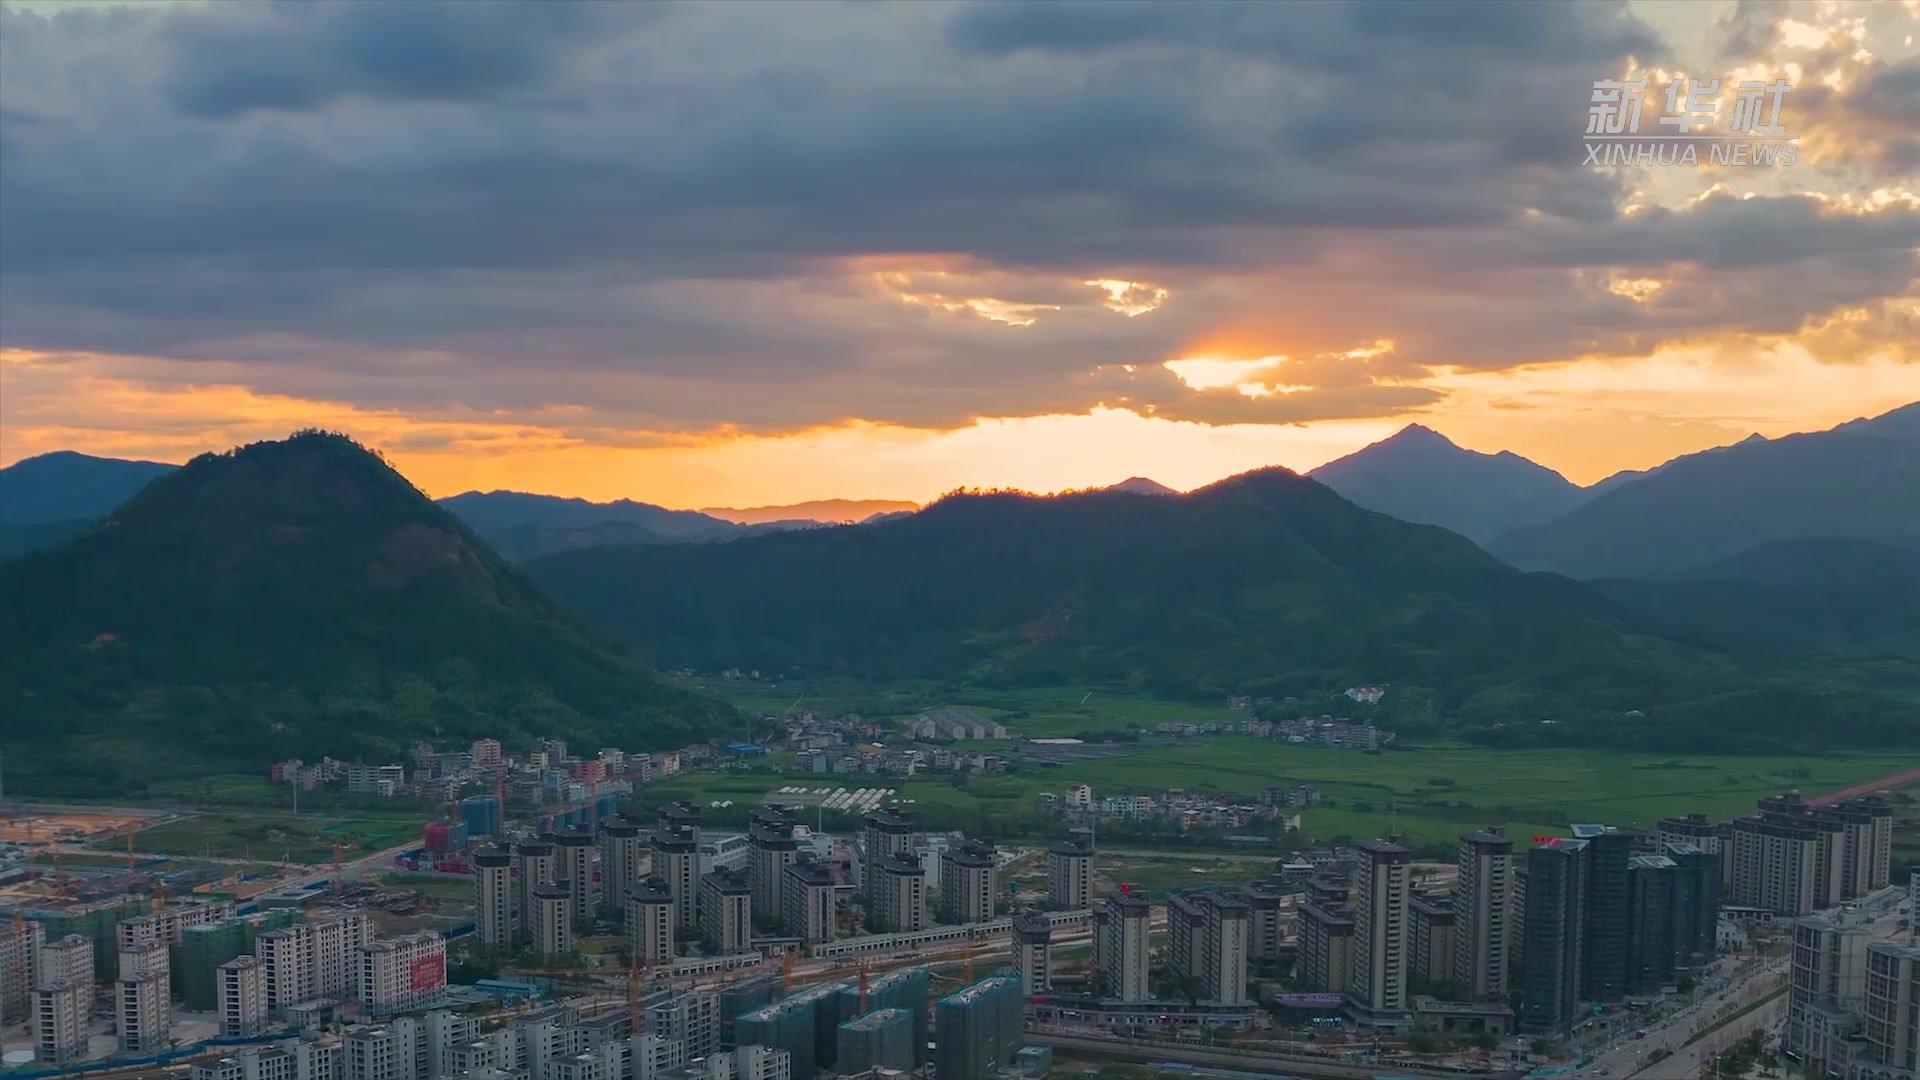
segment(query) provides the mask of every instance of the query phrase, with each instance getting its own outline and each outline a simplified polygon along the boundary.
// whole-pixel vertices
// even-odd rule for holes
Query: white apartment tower
[[[648,841],[639,824],[621,816],[601,822],[600,843],[601,886],[603,902],[611,908],[623,904],[631,888],[651,874],[651,854]]]
[[[30,1020],[32,1013],[31,991],[35,982],[35,973],[41,950],[45,942],[45,927],[38,921],[24,921],[14,925],[0,926],[0,1026]]]
[[[217,996],[220,1015],[220,1034],[227,1038],[249,1038],[258,1034],[265,1028],[267,1017],[265,967],[254,955],[242,955],[220,965],[217,970]]]
[[[489,846],[476,849],[471,857],[476,893],[476,929],[479,940],[487,949],[503,951],[512,947],[512,856],[507,850]]]
[[[533,890],[539,886],[555,880],[555,864],[554,845],[544,839],[530,836],[521,838],[514,846],[515,876],[515,893],[514,914],[521,939],[530,944],[535,938]]]
[[[1349,993],[1349,1006],[1356,1019],[1366,1026],[1397,1027],[1405,1025],[1407,1002],[1406,990],[1410,907],[1410,852],[1391,840],[1367,841],[1359,845],[1361,862],[1355,881],[1352,989]]]
[[[162,969],[144,971],[137,975],[120,979],[116,984],[115,1020],[121,1052],[131,1054],[147,1054],[168,1048],[172,1019],[168,973]]]
[[[157,971],[164,975],[169,973],[170,962],[168,946],[162,941],[150,940],[120,948],[118,955],[118,976],[122,979],[133,978],[151,971]]]
[[[557,853],[555,876],[567,886],[570,899],[570,919],[576,932],[590,932],[597,907],[597,901],[593,871],[593,857],[596,851],[591,832],[583,825],[560,830],[555,837]]]
[[[269,1015],[281,1016],[288,1007],[318,1000],[343,1000],[355,994],[360,949],[369,939],[370,920],[363,912],[317,913],[312,922],[262,934],[255,943],[255,954],[264,966]]]
[[[1511,840],[1491,829],[1462,836],[1458,848],[1458,873],[1453,902],[1454,919],[1453,970],[1451,975],[1456,994],[1473,1001],[1504,1001],[1508,996],[1509,914],[1512,909],[1513,858]]]
[[[78,934],[68,934],[55,941],[46,943],[41,947],[34,979],[35,985],[56,985],[75,980],[91,983],[94,977],[94,948],[91,940]]]
[[[70,978],[57,982],[44,982],[31,993],[36,1052],[40,1061],[63,1065],[85,1056],[88,1042],[87,1030],[93,987],[90,975],[84,980]]]
[[[436,1006],[443,1002],[446,994],[446,940],[437,932],[427,930],[372,942],[360,948],[357,995],[368,1017],[383,1017]]]

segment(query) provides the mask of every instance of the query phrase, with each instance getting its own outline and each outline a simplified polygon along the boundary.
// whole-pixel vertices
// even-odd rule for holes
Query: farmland
[[[693,774],[647,787],[638,798],[645,807],[681,797],[700,803],[731,802],[719,820],[740,816],[768,792],[788,784],[896,788],[929,823],[1008,837],[1046,833],[1058,827],[1037,813],[1036,795],[1077,781],[1091,784],[1096,794],[1149,793],[1171,788],[1249,796],[1269,785],[1303,782],[1319,786],[1328,804],[1304,812],[1301,831],[1311,840],[1374,836],[1396,828],[1417,846],[1436,847],[1475,827],[1497,822],[1519,837],[1562,832],[1570,822],[1593,821],[1623,826],[1650,825],[1660,817],[1698,811],[1720,819],[1748,811],[1759,797],[1791,788],[1818,793],[1888,773],[1908,763],[1898,754],[1869,754],[1814,758],[1655,755],[1618,752],[1500,751],[1474,747],[1436,746],[1375,754],[1277,743],[1238,736],[1188,740],[1070,766],[1025,766],[1009,775],[904,779],[862,774],[796,778],[764,774]]]

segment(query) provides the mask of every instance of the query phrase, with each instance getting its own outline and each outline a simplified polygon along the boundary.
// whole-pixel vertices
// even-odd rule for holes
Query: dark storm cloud
[[[564,59],[566,48],[609,26],[641,21],[664,9],[652,4],[543,3],[526,5],[455,0],[406,0],[402,3],[318,3],[278,0],[268,4],[218,5],[178,13],[165,21],[160,42],[169,54],[171,70],[161,86],[171,103],[184,114],[219,119],[257,110],[311,110],[352,95],[393,100],[473,101],[538,88]]]
[[[1387,414],[1431,403],[1435,391],[1409,384],[1431,366],[1505,367],[1756,323],[1715,296],[1765,300],[1767,324],[1905,290],[1912,278],[1913,212],[1843,214],[1797,199],[1707,200],[1683,209],[1623,216],[1623,179],[1578,165],[1590,81],[1663,56],[1659,39],[1620,3],[1514,5],[1427,3],[768,5],[409,3],[226,5],[31,14],[1,7],[0,343],[36,349],[122,352],[207,361],[263,390],[382,404],[445,402],[494,411],[578,404],[676,431],[727,423],[774,430],[853,417],[937,426],[981,416],[1080,411],[1101,403],[1212,423]],[[1388,337],[1396,348],[1366,367],[1306,363],[1291,393],[1194,392],[1158,366],[1237,324],[1251,325],[1238,348],[1328,357]],[[1702,267],[1732,276],[1639,305],[1605,291],[1604,267],[1684,277]],[[1133,319],[1107,309],[1089,277],[1140,281],[1171,296]],[[1911,87],[1893,73],[1857,93],[1862,108],[1901,108]],[[1819,262],[1827,275],[1817,287],[1768,291],[1768,270]],[[1032,325],[993,321],[1009,305]]]

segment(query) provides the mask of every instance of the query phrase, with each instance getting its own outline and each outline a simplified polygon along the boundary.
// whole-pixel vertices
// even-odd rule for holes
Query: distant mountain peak
[[[1176,490],[1149,478],[1134,476],[1110,486],[1107,490],[1112,491],[1154,496],[1171,496],[1181,494]]]
[[[1483,543],[1514,528],[1542,522],[1569,510],[1584,498],[1579,489],[1556,472],[1513,452],[1485,453],[1461,447],[1436,430],[1411,423],[1392,436],[1315,469],[1308,475],[1361,506],[1411,522],[1439,525]]]
[[[1394,444],[1392,445],[1442,447],[1458,449],[1458,445],[1439,431],[1418,423],[1413,423],[1405,426],[1387,439],[1374,445]]]

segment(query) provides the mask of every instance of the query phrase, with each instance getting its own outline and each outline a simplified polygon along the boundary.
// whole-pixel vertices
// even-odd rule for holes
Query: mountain
[[[1626,609],[1671,632],[1704,637],[1728,647],[1753,650],[1791,661],[1812,657],[1827,665],[1842,665],[1882,682],[1920,690],[1920,546],[1906,547],[1853,538],[1808,538],[1770,542],[1704,566],[1676,572],[1657,581],[1615,579],[1592,582],[1593,587]]]
[[[629,655],[584,629],[451,514],[426,498],[381,459],[341,435],[306,433],[202,457],[148,485],[99,524],[63,546],[0,565],[0,730],[11,772],[44,788],[119,794],[157,774],[214,760],[256,767],[272,757],[296,755],[398,760],[414,738],[550,735],[634,748],[681,745],[732,713],[721,702],[664,685]]]
[[[1655,471],[1621,484],[1551,522],[1516,530],[1494,540],[1488,549],[1515,565],[1530,570],[1549,570],[1580,578],[1663,578],[1727,558],[1769,542],[1800,539],[1861,539],[1902,546],[1920,540],[1920,405],[1911,405],[1880,417],[1854,421],[1829,431],[1744,442],[1675,459]]]
[[[156,462],[101,458],[69,451],[59,451],[21,460],[0,470],[0,527],[40,526],[98,520],[159,476],[173,471],[177,466]]]
[[[1144,498],[1107,490],[1043,497],[1004,493],[952,495],[909,517],[867,525],[751,537],[720,545],[664,545],[573,551],[531,563],[527,571],[555,596],[664,664],[985,685],[1110,685],[1208,701],[1233,692],[1314,699],[1363,682],[1391,684],[1382,716],[1407,736],[1444,733],[1506,745],[1576,741],[1682,749],[1723,745],[1729,716],[1741,716],[1743,747],[1837,744],[1913,740],[1915,712],[1784,666],[1752,672],[1735,655],[1646,633],[1625,611],[1575,581],[1515,571],[1456,534],[1363,510],[1319,483],[1270,468],[1179,496]]]
[[[1107,490],[1112,491],[1155,496],[1179,495],[1178,491],[1151,479],[1136,476],[1110,486]]]
[[[830,499],[783,505],[742,508],[708,508],[701,511],[705,515],[742,525],[778,525],[784,527],[796,527],[797,523],[817,523],[836,524],[862,522],[878,516],[918,510],[918,504],[894,500],[870,499]]]
[[[1410,425],[1389,438],[1314,469],[1308,474],[1359,505],[1411,522],[1440,525],[1482,544],[1515,528],[1547,521],[1580,505],[1588,494],[1559,474],[1511,452],[1487,454],[1461,448],[1440,433],[1419,425]]]
[[[439,499],[441,505],[458,516],[502,555],[518,561],[575,548],[614,544],[724,539],[741,533],[735,524],[703,513],[673,510],[626,499],[603,504],[580,499],[507,491],[473,492]]]
[[[82,533],[95,523],[92,518],[25,525],[0,525],[0,562],[32,552],[57,546]]]

